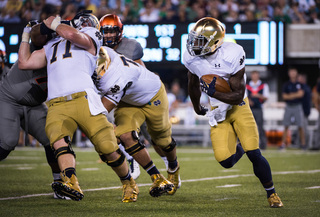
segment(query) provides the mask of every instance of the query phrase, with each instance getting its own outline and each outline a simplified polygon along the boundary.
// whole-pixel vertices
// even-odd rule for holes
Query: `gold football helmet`
[[[80,12],[75,16],[73,20],[71,20],[72,23],[75,28],[80,29],[84,27],[93,27],[99,30],[100,30],[100,23],[97,17],[91,13],[86,13],[89,11],[83,11],[85,12]]]
[[[225,29],[222,24],[221,22],[214,18],[209,17],[205,17],[197,21],[195,25],[188,35],[187,45],[187,49],[188,51],[191,56],[202,56],[215,51],[223,42],[223,41],[225,34]]]

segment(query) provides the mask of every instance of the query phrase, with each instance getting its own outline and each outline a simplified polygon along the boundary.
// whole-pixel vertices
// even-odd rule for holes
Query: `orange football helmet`
[[[113,47],[117,45],[121,42],[123,33],[123,25],[120,19],[117,15],[111,14],[107,14],[100,19],[100,27],[101,25],[100,31],[103,35],[103,45],[107,46],[112,48]],[[113,36],[107,36],[105,35],[109,33],[113,34],[111,35]]]

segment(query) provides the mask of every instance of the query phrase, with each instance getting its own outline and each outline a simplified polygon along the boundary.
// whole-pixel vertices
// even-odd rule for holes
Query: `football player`
[[[143,49],[140,44],[136,40],[123,37],[123,25],[120,19],[117,15],[111,14],[107,14],[100,19],[101,30],[100,30],[103,35],[103,45],[111,48],[128,58],[144,66],[145,66],[141,59],[143,56]],[[136,167],[137,163],[132,157],[124,152],[129,162],[131,171],[134,178],[139,176],[140,172],[139,167],[140,166]],[[145,121],[140,128],[142,135],[148,140],[150,144],[153,144],[151,140],[150,135],[148,134]],[[168,169],[168,162],[166,156],[158,146],[153,146],[156,151],[160,156],[164,162]]]
[[[45,125],[47,112],[47,108],[43,102],[47,99],[47,72],[46,67],[36,70],[20,70],[18,67],[18,62],[15,62],[9,71],[4,74],[0,87],[0,150],[0,161],[5,159],[15,148],[18,144],[19,135],[20,131],[20,127],[40,142],[43,146],[45,150],[47,161],[51,169],[54,181],[61,181],[59,165],[50,146],[50,143],[45,132]],[[54,193],[54,198],[59,199],[70,199],[60,194]],[[34,50],[34,46],[32,44],[30,49]]]
[[[259,137],[257,127],[253,116],[249,106],[248,99],[245,93],[246,86],[245,63],[245,52],[241,46],[230,42],[223,42],[225,34],[225,28],[220,21],[210,17],[206,17],[197,21],[195,25],[191,30],[188,36],[187,45],[187,50],[184,54],[183,59],[184,64],[188,70],[188,90],[195,112],[199,115],[204,115],[207,113],[211,127],[211,138],[214,154],[217,161],[225,168],[231,168],[242,156],[245,152],[252,163],[254,172],[267,192],[267,196],[270,207],[282,207],[283,204],[276,192],[273,184],[271,170],[268,162],[262,155],[259,149]],[[204,82],[201,77],[207,74],[216,74],[227,80],[230,85],[232,92],[224,93],[215,90],[215,86],[216,78],[209,83]],[[210,97],[211,111],[209,111],[200,104],[201,89]],[[241,144],[236,145],[239,138]]]
[[[120,55],[111,48],[103,46],[100,50],[97,72],[98,74],[97,87],[103,95],[102,100],[105,107],[109,112],[115,107],[114,115],[116,128],[115,129],[116,135],[125,147],[126,151],[144,168],[151,177],[153,184],[149,191],[150,195],[156,197],[166,193],[170,195],[174,195],[178,187],[180,178],[179,173],[179,165],[176,154],[176,144],[174,140],[171,136],[171,125],[169,121],[168,101],[165,88],[158,75],[151,72],[143,66],[124,56]],[[153,144],[159,146],[165,154],[168,160],[168,180],[160,174],[150,157],[148,152],[145,147],[139,140],[137,131],[144,121],[146,122],[148,131],[151,137]]]
[[[42,49],[30,53],[29,43],[30,33],[26,30],[24,30],[19,50],[19,69],[37,69],[47,66],[48,82],[48,96],[47,100],[48,112],[46,122],[45,130],[58,161],[61,172],[62,182],[54,182],[51,187],[58,193],[69,197],[74,200],[78,201],[82,199],[84,195],[81,189],[76,174],[75,163],[75,154],[71,146],[72,137],[78,126],[92,142],[102,161],[106,162],[116,173],[119,177],[123,185],[123,191],[122,202],[133,202],[137,200],[139,190],[134,180],[130,174],[124,156],[118,147],[114,133],[113,126],[107,119],[105,115],[106,111],[102,104],[99,96],[95,91],[94,84],[91,78],[96,66],[96,61],[98,57],[98,52],[102,44],[102,38],[99,21],[94,15],[87,13],[81,13],[76,16],[72,23],[75,28],[61,22],[60,16],[52,16],[43,21],[41,33],[53,30],[58,35],[49,41]]]

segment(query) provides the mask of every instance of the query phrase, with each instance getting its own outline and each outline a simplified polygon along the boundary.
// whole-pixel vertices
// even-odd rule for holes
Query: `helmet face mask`
[[[213,18],[207,17],[200,19],[195,25],[188,35],[187,45],[187,49],[190,55],[193,56],[203,56],[207,54],[212,53],[223,43],[223,41],[225,34],[225,30],[221,23],[217,20]]]
[[[101,24],[100,32],[102,33],[103,37],[103,45],[113,48],[121,42],[123,33],[123,25],[119,17],[115,15],[111,14],[107,14],[100,19],[100,26]]]
[[[80,29],[86,27],[93,27],[99,30],[100,30],[100,24],[98,19],[92,14],[82,14],[75,22],[76,26]]]

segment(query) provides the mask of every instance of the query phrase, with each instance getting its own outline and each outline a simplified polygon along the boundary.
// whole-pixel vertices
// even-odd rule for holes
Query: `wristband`
[[[29,43],[30,37],[30,33],[26,32],[23,32],[22,37],[21,43],[22,42],[24,42]]]
[[[57,27],[61,24],[61,17],[60,16],[56,16],[54,20],[52,21],[51,26],[50,28],[55,31],[56,31]]]

